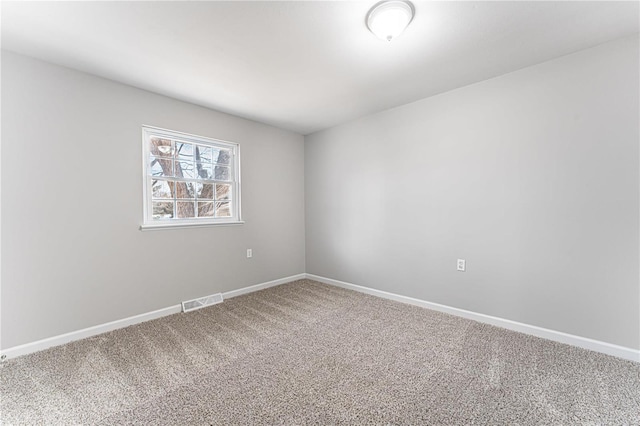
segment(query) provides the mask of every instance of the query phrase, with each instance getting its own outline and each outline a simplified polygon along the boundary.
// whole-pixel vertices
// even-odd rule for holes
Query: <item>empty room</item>
[[[0,425],[360,425],[640,425],[640,1],[464,1],[1,1],[0,400]]]

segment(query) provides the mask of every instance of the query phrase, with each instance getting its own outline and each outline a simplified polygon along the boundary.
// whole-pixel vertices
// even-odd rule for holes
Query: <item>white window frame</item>
[[[204,226],[234,225],[244,223],[241,219],[240,149],[239,143],[226,141],[145,125],[142,130],[143,199],[143,218],[140,230],[163,229],[169,229]],[[230,150],[232,154],[231,166],[232,170],[232,181],[218,182],[232,185],[231,207],[234,215],[227,218],[195,218],[181,219],[177,218],[156,220],[153,219],[152,204],[152,193],[151,186],[153,178],[150,172],[150,142],[152,137],[157,137],[174,141],[218,147]]]

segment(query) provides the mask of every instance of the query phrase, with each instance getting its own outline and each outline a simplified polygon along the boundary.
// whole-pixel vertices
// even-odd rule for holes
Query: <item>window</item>
[[[144,193],[144,218],[142,228],[152,228],[184,226],[241,223],[240,210],[239,144],[150,127],[143,127]]]

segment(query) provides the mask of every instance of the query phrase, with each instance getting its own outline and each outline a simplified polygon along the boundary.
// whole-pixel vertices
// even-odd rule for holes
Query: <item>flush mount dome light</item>
[[[367,15],[366,20],[367,26],[372,33],[382,40],[390,41],[400,35],[413,19],[415,10],[412,3],[408,1],[392,0],[388,1],[383,1],[374,5]]]

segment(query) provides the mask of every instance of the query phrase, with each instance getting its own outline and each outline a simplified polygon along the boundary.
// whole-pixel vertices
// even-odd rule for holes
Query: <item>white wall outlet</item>
[[[252,258],[252,249],[247,249],[246,256],[248,258]]]
[[[462,272],[466,271],[466,260],[462,259],[457,259],[457,271],[461,271]]]

